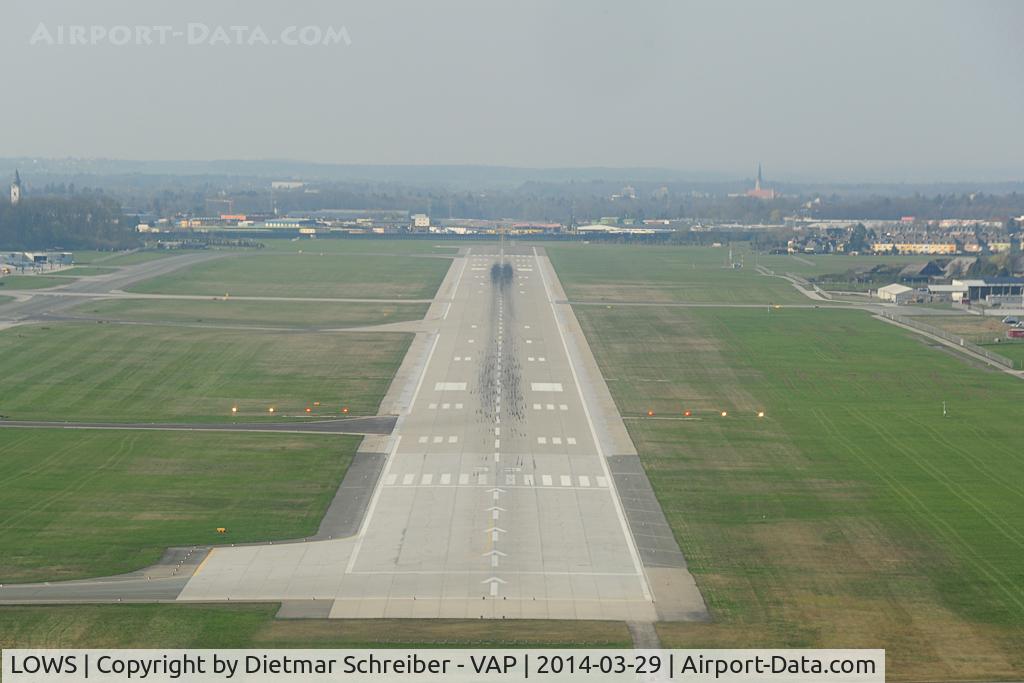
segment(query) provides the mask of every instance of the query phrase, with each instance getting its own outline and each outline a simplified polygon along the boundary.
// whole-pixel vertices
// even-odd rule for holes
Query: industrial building
[[[916,290],[910,287],[898,283],[894,283],[880,288],[876,291],[876,296],[880,299],[898,304],[903,304],[910,303],[916,299]]]
[[[975,302],[983,302],[993,297],[1018,297],[1024,294],[1024,278],[1014,277],[992,277],[979,279],[952,280],[952,285],[960,289],[961,293],[959,299],[954,292],[953,301],[964,300]]]

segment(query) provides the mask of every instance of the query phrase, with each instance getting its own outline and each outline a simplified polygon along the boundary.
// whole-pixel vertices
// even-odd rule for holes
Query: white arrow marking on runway
[[[507,510],[501,507],[493,506],[487,509],[492,512],[492,519],[495,520],[499,519],[499,513]]]
[[[505,581],[497,577],[491,577],[481,582],[481,583],[490,584],[490,596],[497,596],[499,584],[505,584]]]
[[[498,501],[501,494],[506,492],[505,490],[498,488],[493,488],[486,491],[493,493],[493,501]]]
[[[491,559],[491,564],[492,568],[498,567],[500,557],[506,557],[507,554],[495,549],[483,554],[486,558],[488,555]]]
[[[507,531],[496,526],[492,526],[492,527],[485,531],[491,533],[492,541],[499,541],[499,533],[507,533]]]

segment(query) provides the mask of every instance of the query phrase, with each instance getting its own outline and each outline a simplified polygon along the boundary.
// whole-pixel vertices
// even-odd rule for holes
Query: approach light
[[[274,407],[270,407],[268,410],[268,412],[272,414],[275,412],[275,408]]]
[[[231,411],[233,414],[238,412],[238,410],[237,406],[232,406]]]
[[[306,407],[305,410],[306,413],[311,413],[311,409],[310,407]]]
[[[320,401],[314,401],[313,405],[317,407],[321,406],[320,405]]]
[[[649,417],[653,417],[654,415],[654,411],[652,410],[648,410],[647,412],[647,416]]]
[[[349,411],[348,407],[342,407],[341,411],[343,414],[347,414]]]
[[[723,410],[722,412],[721,410],[721,415],[722,417],[726,417],[728,416],[728,412]]]
[[[685,410],[683,413],[684,417],[690,417],[692,413],[691,412],[690,410]]]
[[[762,418],[765,416],[765,412],[763,411],[758,411],[757,416],[757,417]]]

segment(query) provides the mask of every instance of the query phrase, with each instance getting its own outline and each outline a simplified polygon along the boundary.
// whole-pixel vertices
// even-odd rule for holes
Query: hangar
[[[876,296],[880,299],[898,304],[908,303],[914,300],[916,291],[912,288],[898,283],[894,283],[880,288],[876,291]]]

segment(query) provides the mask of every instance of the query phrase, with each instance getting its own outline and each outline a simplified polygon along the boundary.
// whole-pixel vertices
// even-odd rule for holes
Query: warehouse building
[[[972,302],[979,302],[984,301],[991,297],[1006,297],[1021,296],[1024,292],[1024,278],[1012,277],[992,277],[979,279],[952,280],[952,285],[958,286],[964,290],[962,298]]]
[[[876,291],[876,296],[880,299],[898,304],[905,304],[914,301],[916,297],[916,291],[912,288],[898,283],[894,283],[880,288]]]

